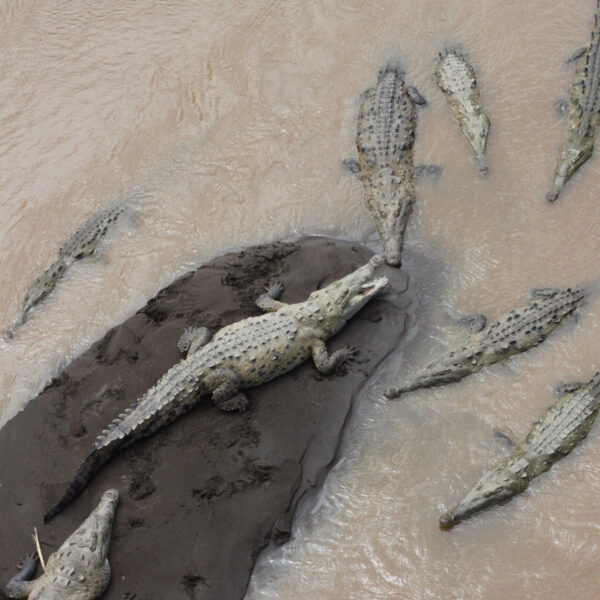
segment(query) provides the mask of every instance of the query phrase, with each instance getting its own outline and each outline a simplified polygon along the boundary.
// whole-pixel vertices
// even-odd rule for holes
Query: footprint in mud
[[[205,578],[199,575],[189,573],[184,575],[181,581],[181,584],[184,588],[186,595],[192,600],[196,599],[196,589],[198,586],[207,587],[209,586]]]

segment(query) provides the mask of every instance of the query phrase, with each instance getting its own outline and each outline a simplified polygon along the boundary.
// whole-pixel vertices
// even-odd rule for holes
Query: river
[[[393,355],[364,394],[336,465],[321,494],[306,502],[290,543],[261,557],[250,585],[247,600],[429,598],[590,598],[600,590],[598,555],[600,536],[600,437],[595,427],[580,448],[533,483],[527,493],[444,533],[436,521],[508,447],[493,433],[501,431],[517,442],[554,399],[551,388],[562,382],[590,378],[599,366],[597,282],[600,163],[592,157],[552,206],[545,202],[566,120],[559,117],[553,103],[567,95],[573,68],[564,61],[589,40],[595,2],[576,0],[385,0],[377,2],[331,0],[173,3],[154,0],[119,2],[13,0],[0,5],[0,214],[1,328],[9,326],[32,279],[51,262],[60,245],[87,216],[116,200],[132,205],[132,214],[110,234],[98,260],[80,261],[11,341],[0,341],[0,423],[14,415],[71,359],[181,274],[228,249],[312,232],[378,245],[373,222],[363,206],[361,184],[341,167],[342,159],[353,155],[359,94],[375,83],[378,69],[390,60],[402,63],[407,78],[430,102],[419,110],[415,162],[442,165],[442,178],[418,181],[415,211],[407,232],[405,261],[414,313],[407,342]],[[382,389],[419,367],[463,336],[454,316],[482,312],[493,318],[524,301],[532,288],[581,285],[589,290],[588,303],[540,347],[452,386],[415,392],[394,403],[382,399]],[[491,120],[488,179],[481,178],[432,74],[436,53],[449,45],[462,48],[477,71],[484,107]]]

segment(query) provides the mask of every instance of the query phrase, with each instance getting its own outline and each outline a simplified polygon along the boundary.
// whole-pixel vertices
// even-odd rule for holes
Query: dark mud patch
[[[321,377],[310,362],[281,378],[250,391],[251,407],[245,414],[224,414],[206,400],[170,426],[132,446],[107,464],[77,501],[47,526],[41,524],[42,515],[61,495],[96,438],[109,423],[180,359],[176,341],[189,324],[216,328],[259,312],[253,302],[271,280],[280,278],[286,285],[282,300],[294,303],[366,262],[372,253],[364,248],[323,238],[309,238],[296,243],[259,246],[218,258],[175,282],[119,327],[114,328],[76,360],[0,432],[0,507],[2,511],[0,570],[2,587],[14,573],[15,562],[33,549],[30,535],[37,526],[46,558],[81,523],[106,489],[114,486],[122,492],[109,553],[113,578],[104,600],[120,600],[134,593],[137,600],[240,600],[243,596],[256,558],[267,544],[287,541],[295,508],[307,492],[322,481],[332,462],[355,397],[379,363],[398,344],[403,335],[406,301],[393,302],[394,293],[372,302],[327,344],[331,350],[353,343],[361,353],[346,375]],[[399,270],[382,268],[397,291],[406,289],[406,275]]]

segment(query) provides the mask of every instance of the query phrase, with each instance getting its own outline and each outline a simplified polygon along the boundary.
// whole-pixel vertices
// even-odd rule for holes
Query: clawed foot
[[[336,352],[336,368],[343,373],[347,372],[347,368],[349,363],[353,361],[358,355],[360,351],[357,347],[351,345],[347,345],[346,347]]]
[[[554,392],[557,397],[562,397],[570,393],[576,392],[582,388],[585,384],[585,382],[572,382],[559,385],[554,388]]]
[[[24,559],[17,561],[16,566],[17,570],[25,574],[27,578],[35,573],[39,560],[38,555],[28,553]]]
[[[281,295],[284,290],[284,284],[278,279],[273,279],[269,284],[265,286],[265,291],[269,297],[273,299],[277,299]]]
[[[249,400],[246,395],[242,393],[239,393],[229,399],[219,403],[218,407],[222,410],[228,412],[242,412],[246,411],[249,405]]]
[[[16,567],[19,571],[27,568],[31,568],[34,564],[37,567],[39,560],[37,555],[28,553],[24,559],[20,560],[16,563]]]

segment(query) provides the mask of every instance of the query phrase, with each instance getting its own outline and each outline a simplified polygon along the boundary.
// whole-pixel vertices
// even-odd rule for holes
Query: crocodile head
[[[341,329],[348,320],[372,299],[387,287],[389,280],[385,277],[374,277],[375,270],[384,263],[384,257],[380,255],[375,255],[364,265],[348,275],[334,282],[328,286],[311,294],[307,301],[307,305],[317,307],[314,316],[315,324],[319,329],[324,330],[328,335],[332,335]]]
[[[432,363],[422,371],[414,377],[409,379],[402,385],[398,387],[391,387],[385,390],[384,394],[387,398],[392,399],[406,393],[422,387],[431,387],[438,386],[453,382],[473,372],[473,360],[474,358],[472,353],[465,353],[464,356],[456,356],[453,352],[449,357],[445,357]]]
[[[67,540],[64,544],[71,547],[76,546],[82,553],[87,555],[89,563],[98,566],[104,564],[109,548],[115,512],[119,497],[118,491],[114,489],[109,489],[103,495],[99,504],[82,524]]]
[[[488,134],[489,132],[490,122],[487,116],[479,110],[479,112],[470,115],[462,121],[464,135],[479,163],[479,169],[482,176],[487,176],[488,172],[487,162],[485,156]]]
[[[449,529],[461,521],[481,511],[508,500],[513,496],[522,492],[527,488],[529,480],[527,473],[527,468],[529,464],[526,459],[522,458],[510,459],[500,463],[485,474],[468,494],[451,510],[440,517],[439,521],[441,529]]]
[[[414,190],[412,180],[412,167],[408,168],[397,164],[394,171],[387,167],[378,169],[377,175],[371,178],[369,186],[365,188],[364,200],[374,220],[378,233],[383,245],[385,260],[389,265],[397,267],[401,266],[401,255],[405,231],[414,201]]]
[[[593,152],[594,146],[594,139],[588,136],[580,137],[578,136],[574,139],[569,139],[561,146],[555,175],[554,184],[551,190],[547,195],[547,200],[552,202],[557,199],[562,188],[576,171],[583,164],[589,159]]]
[[[34,280],[26,294],[23,302],[21,314],[21,320],[24,321],[29,311],[51,293],[54,288],[66,269],[65,263],[61,260],[57,260],[45,271],[39,277]]]

